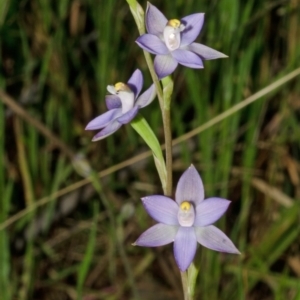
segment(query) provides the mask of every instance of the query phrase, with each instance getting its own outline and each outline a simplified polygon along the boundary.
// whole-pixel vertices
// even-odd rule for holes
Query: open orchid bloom
[[[143,84],[143,77],[141,72],[138,68],[132,75],[126,84],[121,82],[119,82],[114,85],[107,86],[107,90],[112,94],[105,97],[105,98],[108,111],[89,122],[85,129],[88,130],[92,130],[103,129],[94,136],[92,141],[95,141],[103,139],[118,130],[122,125],[130,122],[137,114],[140,108],[142,108],[150,104],[154,99],[156,95],[155,88],[153,84],[141,95],[139,97]]]
[[[177,265],[181,271],[185,271],[192,262],[196,252],[197,242],[210,249],[218,251],[239,254],[241,254],[229,238],[220,230],[212,224],[218,220],[226,211],[230,203],[228,200],[214,197],[204,200],[204,190],[202,181],[200,176],[192,164],[184,173],[179,180],[176,191],[175,201],[165,196],[155,195],[142,198],[143,204],[149,215],[159,223],[151,227],[142,234],[133,245],[149,247],[155,247],[165,245],[174,242],[174,254]]]
[[[178,63],[191,68],[203,68],[203,60],[208,60],[227,57],[226,55],[213,49],[198,43],[194,43],[202,28],[204,20],[204,13],[196,13],[185,17],[180,20],[176,19],[167,20],[165,16],[154,6],[148,3],[146,14],[146,26],[148,33],[140,36],[136,41],[140,47],[149,52],[156,55],[154,62],[154,68],[159,79],[160,79],[172,73],[176,68]]]

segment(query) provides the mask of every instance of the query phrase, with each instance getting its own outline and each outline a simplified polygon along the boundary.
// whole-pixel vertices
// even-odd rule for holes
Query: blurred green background
[[[125,0],[0,0],[0,9],[0,198],[0,300],[51,299],[59,300],[78,299],[90,300],[99,299],[182,299],[180,275],[174,261],[171,245],[155,249],[139,248],[131,245],[141,233],[153,223],[139,202],[142,196],[162,193],[152,159],[140,159],[140,155],[148,149],[129,125],[123,127],[111,137],[96,143],[90,142],[94,133],[83,130],[91,119],[105,111],[106,85],[126,80],[137,67],[144,73],[144,89],[151,83],[142,51],[135,43],[138,32]],[[240,257],[214,252],[199,246],[196,261],[200,273],[196,287],[196,299],[210,300],[227,299],[300,299],[300,215],[299,210],[300,188],[300,76],[278,87],[272,86],[267,94],[251,104],[174,147],[174,186],[182,173],[192,162],[199,171],[206,187],[206,196],[220,196],[233,200],[230,209],[218,224],[234,242],[242,253]],[[196,71],[179,66],[174,74],[175,86],[172,109],[173,138],[177,138],[217,116],[272,83],[300,67],[300,0],[202,0],[152,1],[169,18],[180,18],[195,12],[205,12],[205,24],[197,41],[229,55],[228,59],[205,62],[205,69]],[[141,111],[163,143],[163,134],[158,102],[156,101]],[[82,179],[86,169],[84,158],[100,176]],[[141,5],[146,9],[146,0]]]

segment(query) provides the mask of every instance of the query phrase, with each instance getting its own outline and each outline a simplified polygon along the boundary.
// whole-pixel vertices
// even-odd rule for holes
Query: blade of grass
[[[5,118],[4,111],[4,107],[2,103],[0,103],[0,136],[2,137],[0,140],[0,189],[2,192],[2,197],[0,203],[0,222],[5,221],[8,217],[11,204],[10,201],[13,189],[13,180],[5,180],[5,166],[4,162],[5,156],[4,152],[5,134],[5,123],[4,125]],[[11,282],[11,274],[10,251],[9,236],[8,231],[4,230],[0,232],[0,285],[1,297],[5,300],[10,300],[12,293],[10,282]]]
[[[84,256],[79,268],[78,267],[77,280],[77,299],[80,300],[83,298],[83,290],[84,282],[88,274],[88,272],[91,266],[93,255],[95,251],[96,244],[97,226],[97,221],[99,210],[99,205],[96,201],[95,203],[94,201],[93,206],[94,215],[93,220],[94,220],[90,230],[89,238]]]

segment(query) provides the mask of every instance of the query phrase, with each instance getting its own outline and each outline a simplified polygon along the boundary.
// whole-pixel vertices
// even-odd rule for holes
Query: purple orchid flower
[[[204,13],[196,13],[185,17],[180,20],[172,19],[168,21],[164,15],[154,6],[148,2],[146,13],[146,26],[148,33],[141,36],[135,41],[140,47],[149,52],[156,55],[154,62],[154,67],[159,79],[160,79],[172,73],[176,68],[178,63],[191,68],[203,68],[203,60],[208,60],[227,57],[226,55],[202,44],[194,43],[195,40],[201,31],[204,20]]]
[[[122,125],[130,122],[137,114],[140,108],[142,108],[150,104],[154,99],[156,95],[155,88],[153,84],[139,97],[143,84],[143,77],[141,72],[138,68],[132,75],[126,84],[119,82],[114,85],[108,85],[107,90],[113,95],[107,95],[105,98],[106,104],[108,111],[89,122],[85,129],[90,130],[103,129],[93,137],[92,141],[95,141],[103,139],[118,130]]]
[[[222,252],[241,254],[238,250],[227,236],[215,226],[211,225],[221,217],[227,209],[230,203],[228,200],[214,197],[204,200],[204,191],[202,179],[192,164],[183,174],[180,179],[176,190],[175,201],[165,196],[155,195],[142,198],[143,204],[149,215],[159,223],[151,227],[142,234],[133,245],[149,247],[155,247],[165,245],[174,242],[174,254],[177,265],[182,272],[188,268],[196,254],[197,242],[210,249]]]

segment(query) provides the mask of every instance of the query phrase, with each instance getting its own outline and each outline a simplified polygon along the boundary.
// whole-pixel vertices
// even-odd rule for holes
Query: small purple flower
[[[154,66],[156,73],[160,79],[172,73],[176,68],[178,63],[191,68],[203,68],[203,60],[208,60],[227,57],[226,55],[213,49],[198,43],[193,43],[201,31],[204,20],[204,13],[196,13],[185,17],[180,20],[172,19],[168,21],[164,15],[154,6],[148,3],[146,14],[146,26],[148,33],[141,36],[136,40],[137,43],[140,47],[149,52],[156,55],[154,62]]]
[[[137,114],[140,108],[142,108],[150,104],[154,99],[156,95],[155,88],[153,84],[139,97],[143,84],[143,77],[141,72],[138,68],[132,75],[126,84],[119,82],[114,85],[108,85],[107,90],[113,95],[107,95],[105,98],[106,104],[108,111],[89,122],[85,129],[90,130],[103,129],[93,137],[92,141],[95,141],[103,139],[118,130],[122,125],[130,122]]]
[[[143,204],[149,215],[159,223],[151,227],[142,234],[133,245],[149,247],[155,247],[165,245],[174,242],[174,254],[177,265],[181,271],[185,271],[191,263],[195,255],[197,246],[197,242],[210,249],[218,251],[239,254],[241,254],[229,238],[220,230],[212,224],[220,218],[228,208],[230,201],[220,198],[215,197],[204,200],[204,190],[202,181],[200,176],[192,164],[183,174],[178,183],[175,196],[176,202],[165,196],[155,195],[142,198]]]

